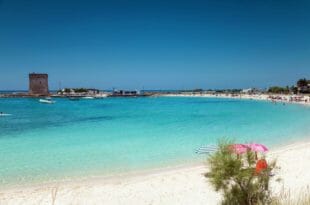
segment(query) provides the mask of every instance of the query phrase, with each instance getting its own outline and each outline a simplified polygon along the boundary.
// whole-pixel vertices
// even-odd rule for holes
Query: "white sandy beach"
[[[119,177],[111,179],[95,179],[54,184],[33,186],[34,187],[22,187],[0,191],[0,204],[10,204],[14,205],[21,204],[53,204],[54,197],[54,204],[107,204],[111,205],[126,204],[162,204],[209,204],[207,205],[217,204],[220,200],[220,195],[215,192],[203,175],[207,170],[205,164],[200,165],[164,170],[150,173],[146,173],[136,176]],[[268,155],[270,160],[277,159],[277,164],[282,168],[277,171],[272,184],[274,193],[280,193],[284,186],[286,191],[291,190],[291,196],[294,197],[307,188],[310,184],[310,141],[305,141],[277,148],[271,151]],[[280,182],[274,182],[279,176],[283,180]]]
[[[210,94],[204,93],[200,94],[196,93],[182,93],[180,94],[163,94],[160,96],[171,97],[196,97],[217,98],[225,98],[244,99],[255,100],[272,101],[276,103],[288,103],[304,105],[310,106],[310,96],[308,95],[295,95],[275,94],[229,94]],[[289,100],[292,99],[294,100]]]

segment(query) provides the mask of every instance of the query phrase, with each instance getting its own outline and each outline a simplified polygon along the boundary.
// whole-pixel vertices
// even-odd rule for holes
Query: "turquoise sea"
[[[37,99],[7,98],[0,98],[0,111],[12,114],[11,116],[0,117],[0,186],[46,182],[58,180],[95,176],[104,176],[186,164],[203,161],[204,157],[195,154],[194,150],[200,146],[212,143],[216,143],[218,139],[224,137],[233,139],[238,142],[254,142],[263,143],[270,147],[291,142],[310,135],[310,108],[299,105],[286,105],[260,101],[231,99],[166,97],[156,98],[107,98],[95,100],[89,100],[71,101],[67,99],[56,99],[56,104],[40,104]]]

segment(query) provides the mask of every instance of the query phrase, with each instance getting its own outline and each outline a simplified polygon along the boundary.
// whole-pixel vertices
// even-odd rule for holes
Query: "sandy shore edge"
[[[220,98],[237,99],[252,100],[265,101],[277,103],[293,104],[297,104],[301,105],[310,106],[310,96],[308,95],[293,95],[273,94],[162,94],[159,96],[166,97],[192,97],[213,98]],[[291,98],[295,98],[297,97],[303,99],[299,101],[294,100],[290,101]]]
[[[87,180],[78,180],[74,181],[44,184],[26,187],[19,187],[8,189],[0,190],[0,204],[54,204],[72,204],[193,204],[193,200],[197,204],[217,204],[220,200],[220,195],[214,191],[208,182],[202,175],[207,172],[207,166],[203,163],[198,164],[148,171],[131,175],[122,175],[109,178],[104,177],[94,178]],[[272,182],[272,185],[274,193],[280,193],[284,186],[286,190],[293,190],[292,197],[296,194],[306,189],[310,186],[310,148],[310,136],[301,141],[275,148],[268,154],[268,160],[276,159],[281,169],[276,172],[276,177],[281,178],[281,182]]]

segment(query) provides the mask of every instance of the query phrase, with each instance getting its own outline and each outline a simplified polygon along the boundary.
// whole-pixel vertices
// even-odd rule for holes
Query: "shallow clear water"
[[[194,153],[195,148],[211,143],[216,143],[219,138],[224,137],[232,138],[239,142],[259,142],[271,146],[285,143],[310,135],[310,108],[298,105],[285,105],[247,100],[200,98],[169,98],[162,97],[158,98],[109,98],[97,100],[89,100],[71,101],[67,99],[56,99],[56,105],[40,104],[37,99],[19,99],[6,98],[0,99],[0,111],[13,115],[0,118],[0,185],[44,182],[75,177],[82,177],[100,175],[109,175],[115,173],[121,173],[201,161],[202,158]]]

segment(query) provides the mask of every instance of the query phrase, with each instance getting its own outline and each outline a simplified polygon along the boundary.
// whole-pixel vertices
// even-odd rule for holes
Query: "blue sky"
[[[45,72],[49,74],[50,88],[57,89],[60,81],[62,87],[94,87],[102,89],[120,88],[135,89],[165,89],[265,87],[272,85],[291,85],[300,77],[310,77],[310,1],[273,1],[269,0],[249,1],[215,1],[189,1],[115,0],[111,1],[77,0],[73,1],[49,0],[0,0],[0,90],[11,89],[28,89],[28,72]]]

